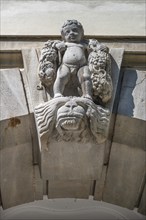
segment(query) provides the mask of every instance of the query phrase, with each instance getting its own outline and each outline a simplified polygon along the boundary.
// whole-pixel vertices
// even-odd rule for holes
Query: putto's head
[[[84,35],[84,30],[82,24],[76,20],[67,20],[63,25],[61,29],[61,34],[64,41],[69,42],[77,42],[77,43],[81,41]]]

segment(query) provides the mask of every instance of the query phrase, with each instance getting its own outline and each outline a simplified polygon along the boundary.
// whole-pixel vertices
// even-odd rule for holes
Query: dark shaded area
[[[134,107],[135,107],[133,98],[133,94],[132,94],[134,89],[136,85],[137,78],[137,74],[138,74],[136,70],[132,69],[125,69],[123,77],[122,86],[121,90],[119,103],[118,108],[118,114],[119,114],[131,117],[133,116]]]

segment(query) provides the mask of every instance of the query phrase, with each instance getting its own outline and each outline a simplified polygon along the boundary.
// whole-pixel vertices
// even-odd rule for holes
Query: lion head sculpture
[[[51,100],[43,104],[42,104],[35,108],[35,115],[40,136],[43,136],[44,134],[48,134],[48,138],[58,140],[84,142],[92,141],[96,141],[97,143],[101,143],[105,141],[107,135],[107,131],[109,120],[109,111],[100,106],[96,105],[93,101],[86,98],[78,97],[60,97]]]

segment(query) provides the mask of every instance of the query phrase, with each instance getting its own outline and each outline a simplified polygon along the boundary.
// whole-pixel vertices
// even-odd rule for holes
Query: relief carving
[[[50,101],[40,105],[35,108],[35,113],[38,124],[38,128],[40,136],[43,136],[44,134],[48,134],[48,139],[61,140],[68,141],[87,142],[91,142],[95,141],[98,143],[102,143],[106,140],[107,131],[109,120],[109,111],[100,106],[95,104],[92,100],[86,98],[80,97],[61,97],[50,100]]]
[[[49,101],[35,108],[36,121],[37,121],[40,137],[44,134],[48,133],[48,137],[56,140],[88,142],[94,140],[99,143],[105,141],[106,137],[109,120],[109,111],[103,107],[110,99],[112,95],[112,88],[113,90],[111,75],[111,61],[108,47],[93,39],[84,39],[84,30],[80,22],[73,20],[67,20],[62,27],[61,31],[62,41],[57,40],[47,41],[41,53],[39,69],[39,75],[42,86],[44,86],[47,92],[51,87],[53,91],[53,98]]]
[[[104,103],[108,102],[110,99],[112,95],[113,85],[112,87],[111,70],[111,61],[110,57],[109,50],[105,45],[98,45],[98,43],[96,41],[94,44],[95,45],[92,51],[89,55],[88,59],[90,72],[91,72],[91,76],[93,89],[93,96],[96,101],[96,99],[100,100],[99,99]],[[91,46],[93,45],[92,40],[91,41]]]

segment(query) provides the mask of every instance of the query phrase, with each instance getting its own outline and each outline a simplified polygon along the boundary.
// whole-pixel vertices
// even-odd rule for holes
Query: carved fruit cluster
[[[57,51],[54,46],[56,42],[50,40],[46,42],[44,47],[41,52],[40,64],[39,67],[39,73],[40,81],[43,83],[41,84],[48,87],[54,82],[56,74],[57,65],[57,61],[58,55]]]
[[[98,97],[103,101],[101,102],[106,102],[111,98],[112,94],[112,84],[111,75],[110,77],[111,72],[110,57],[107,49],[105,48],[107,47],[100,47],[95,49],[97,50],[92,52],[91,52],[88,59],[89,63],[89,67],[91,74],[92,83],[93,87],[93,95],[94,97]]]

